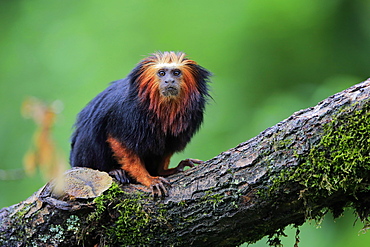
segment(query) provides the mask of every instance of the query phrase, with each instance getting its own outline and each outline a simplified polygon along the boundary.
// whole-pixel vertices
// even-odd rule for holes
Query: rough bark
[[[56,196],[52,191],[52,185],[49,184],[24,202],[0,210],[0,246],[71,246],[80,245],[91,246],[95,244],[111,246],[235,246],[245,242],[254,242],[267,235],[279,234],[279,230],[291,224],[300,225],[308,219],[320,217],[330,209],[336,217],[342,212],[344,207],[352,207],[366,224],[368,215],[370,174],[370,161],[368,145],[370,138],[370,130],[365,128],[370,124],[369,109],[370,79],[344,91],[327,98],[314,107],[299,111],[276,125],[267,129],[248,141],[218,155],[205,163],[169,178],[172,185],[167,198],[152,198],[144,186],[136,185],[113,186],[102,195],[96,198],[76,198],[72,196]]]

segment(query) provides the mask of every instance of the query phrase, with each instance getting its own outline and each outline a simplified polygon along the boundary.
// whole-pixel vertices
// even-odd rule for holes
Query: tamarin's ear
[[[213,74],[201,66],[195,63],[193,64],[187,64],[184,68],[185,71],[184,76],[188,77],[183,79],[186,81],[190,81],[194,80],[197,90],[203,95],[207,97],[211,97],[210,96],[208,92],[209,89],[207,83],[211,81],[209,80],[212,75]]]
[[[139,76],[140,76],[142,69],[143,64],[140,61],[140,64],[139,62],[133,70],[132,68],[132,70],[128,76],[126,77],[129,79],[130,83],[133,83],[137,81]]]

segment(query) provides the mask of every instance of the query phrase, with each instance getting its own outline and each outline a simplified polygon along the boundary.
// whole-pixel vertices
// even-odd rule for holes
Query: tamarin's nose
[[[175,83],[175,80],[166,80],[165,82],[166,84],[171,83]]]

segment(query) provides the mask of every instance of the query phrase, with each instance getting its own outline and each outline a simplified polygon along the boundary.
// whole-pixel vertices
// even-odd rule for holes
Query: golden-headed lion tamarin
[[[136,181],[152,189],[153,194],[167,195],[166,185],[170,185],[162,176],[166,176],[182,171],[185,166],[193,167],[198,160],[188,159],[180,162],[176,168],[168,168],[171,156],[176,152],[182,151],[201,125],[206,102],[209,97],[207,84],[211,73],[192,60],[188,59],[183,52],[157,52],[142,60],[131,72],[126,78],[112,82],[110,86],[98,95],[79,113],[72,138],[70,160],[72,167],[88,167],[109,172],[122,182]]]

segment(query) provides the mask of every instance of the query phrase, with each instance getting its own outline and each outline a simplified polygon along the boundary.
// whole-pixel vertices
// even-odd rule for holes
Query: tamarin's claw
[[[169,182],[165,179],[162,177],[154,177],[151,183],[150,188],[151,188],[153,197],[155,197],[157,194],[159,197],[163,197],[168,196],[168,192],[165,186],[166,185],[170,187],[171,186]]]
[[[126,176],[126,172],[122,169],[113,169],[115,170],[111,170],[108,174],[117,180],[121,183],[130,183],[130,181],[127,175]]]
[[[198,159],[187,159],[180,161],[180,162],[176,168],[179,172],[183,171],[186,166],[191,167],[191,168],[196,166],[195,165],[195,164],[199,164],[203,163],[203,161]]]

